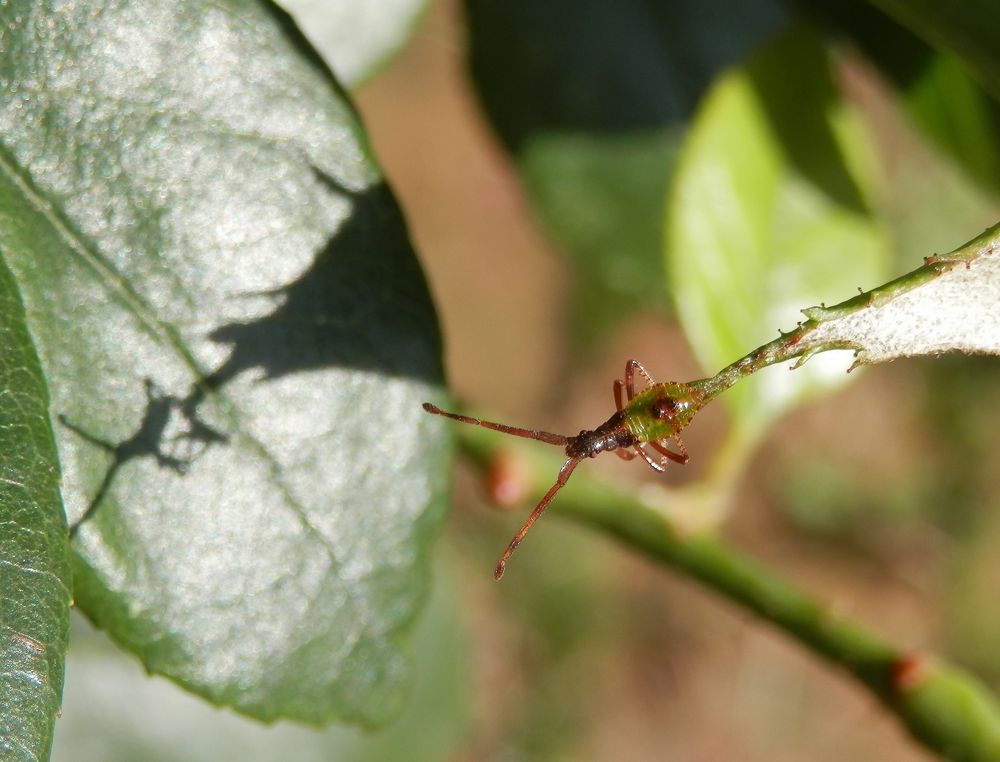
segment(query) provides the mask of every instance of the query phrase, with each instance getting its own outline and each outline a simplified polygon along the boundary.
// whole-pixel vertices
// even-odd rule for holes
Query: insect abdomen
[[[620,412],[616,412],[610,419],[593,431],[581,431],[576,437],[571,437],[566,447],[566,455],[572,458],[592,458],[603,452],[634,446],[637,441],[635,437],[624,423],[624,418]]]

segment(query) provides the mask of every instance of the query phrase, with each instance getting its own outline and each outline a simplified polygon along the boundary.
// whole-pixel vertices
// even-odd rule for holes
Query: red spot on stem
[[[918,652],[912,652],[901,656],[892,664],[890,672],[890,679],[893,690],[900,694],[914,690],[926,678],[928,663],[926,657]]]
[[[530,486],[530,476],[526,465],[523,460],[510,450],[505,449],[499,451],[492,459],[489,464],[486,475],[488,492],[492,502],[498,506],[505,508],[521,504],[527,498]]]

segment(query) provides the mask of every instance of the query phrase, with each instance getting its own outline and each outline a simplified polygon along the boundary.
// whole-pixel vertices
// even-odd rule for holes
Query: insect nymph
[[[557,492],[565,485],[576,466],[585,458],[593,458],[603,452],[613,452],[624,460],[632,460],[637,454],[654,470],[665,471],[669,459],[681,465],[688,461],[687,451],[678,435],[691,421],[704,402],[704,394],[692,385],[672,382],[656,384],[639,362],[633,359],[626,363],[624,380],[615,379],[613,386],[616,411],[608,420],[593,430],[583,430],[574,437],[509,426],[444,411],[428,402],[422,406],[428,412],[463,422],[563,447],[567,457],[554,484],[539,502],[511,541],[495,567],[494,576],[497,581],[502,577],[509,559],[532,525],[548,506]],[[637,371],[645,380],[649,387],[637,394],[635,390],[635,378]],[[666,446],[671,442],[676,444],[676,451]],[[651,454],[646,448],[647,444],[657,455]]]

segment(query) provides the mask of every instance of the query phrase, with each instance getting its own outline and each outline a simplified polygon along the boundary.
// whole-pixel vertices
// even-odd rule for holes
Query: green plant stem
[[[902,651],[857,624],[830,611],[754,561],[748,559],[708,533],[684,535],[673,526],[663,512],[627,492],[596,481],[579,470],[560,494],[552,510],[600,529],[662,564],[679,571],[786,632],[822,659],[847,671],[896,715],[918,741],[949,759],[981,762],[1000,760],[1000,705],[975,678],[925,655]],[[541,495],[551,484],[562,460],[531,445],[512,444],[483,429],[463,427],[459,436],[463,451],[485,468],[503,448],[514,448],[531,467],[531,493]]]
[[[794,359],[799,360],[793,367],[798,367],[816,353],[831,350],[854,350],[856,355],[855,367],[863,363],[955,350],[1000,353],[1000,348],[987,337],[978,336],[972,339],[965,337],[953,346],[946,343],[925,346],[915,340],[911,345],[897,350],[899,354],[879,350],[883,353],[873,360],[873,349],[866,344],[874,337],[859,332],[857,328],[844,325],[851,316],[870,308],[884,308],[899,297],[929,284],[957,269],[969,269],[979,257],[990,256],[1000,247],[1000,223],[948,254],[927,257],[922,266],[895,279],[828,308],[823,305],[802,310],[807,319],[796,328],[761,346],[724,368],[711,378],[702,379],[689,383],[704,395],[703,406],[740,380],[768,366]],[[985,297],[961,290],[951,298],[979,298],[990,310],[995,303],[996,283],[990,274],[981,278]],[[969,330],[973,333],[982,328],[983,319],[970,321]],[[928,307],[937,311],[939,318],[944,314],[947,303]],[[897,322],[904,318],[895,314],[886,314],[886,323]],[[916,334],[919,322],[911,328]],[[832,328],[840,322],[842,328]],[[949,316],[952,321],[962,318]],[[912,314],[903,317],[913,320]]]
[[[821,324],[870,306],[883,304],[898,295],[935,279],[964,260],[955,259],[929,258],[925,265],[871,291],[864,292],[831,308],[814,307],[803,310],[808,319],[796,328],[761,346],[724,368],[712,377],[691,382],[691,386],[698,388],[704,395],[704,405],[740,380],[768,366],[795,359],[799,361],[794,367],[798,367],[816,353],[831,350],[862,350],[864,346],[847,338],[820,342],[811,341],[811,335]]]

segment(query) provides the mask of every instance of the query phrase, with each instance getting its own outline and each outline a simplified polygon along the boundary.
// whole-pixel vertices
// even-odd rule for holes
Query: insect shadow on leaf
[[[59,422],[85,440],[112,454],[113,460],[83,517],[71,528],[71,535],[94,514],[123,465],[137,458],[152,457],[162,466],[182,475],[205,447],[229,441],[225,435],[207,425],[197,414],[202,402],[248,370],[260,371],[257,382],[265,382],[293,374],[329,368],[369,371],[385,377],[402,377],[432,383],[442,381],[440,338],[427,287],[411,247],[403,218],[387,186],[380,181],[362,190],[353,190],[314,166],[309,167],[324,192],[350,203],[346,217],[314,254],[312,262],[297,278],[275,289],[246,295],[272,297],[276,306],[269,312],[253,319],[222,324],[207,335],[212,341],[232,347],[228,356],[217,368],[201,376],[184,398],[166,394],[146,379],[148,405],[134,434],[118,444],[99,438],[60,414]],[[182,434],[169,436],[179,420],[184,422]],[[182,445],[198,449],[198,453],[179,454]]]
[[[228,437],[197,418],[193,402],[194,392],[185,399],[164,393],[148,378],[144,380],[147,403],[141,422],[131,437],[116,444],[97,437],[72,422],[64,415],[58,415],[60,423],[86,441],[110,453],[113,458],[98,489],[83,515],[70,526],[70,536],[74,537],[83,523],[90,519],[104,499],[119,470],[128,462],[143,457],[153,457],[160,466],[182,475],[209,445],[228,442]],[[186,423],[186,430],[170,437],[167,432],[172,418],[179,414]]]

